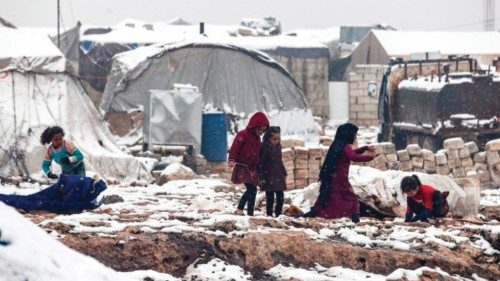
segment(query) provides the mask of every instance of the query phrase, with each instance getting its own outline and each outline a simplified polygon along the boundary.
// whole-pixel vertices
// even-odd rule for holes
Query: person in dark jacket
[[[319,174],[320,186],[320,192],[317,200],[311,211],[304,215],[306,217],[312,217],[316,216],[328,219],[335,219],[343,217],[350,217],[354,223],[359,222],[360,209],[358,200],[348,179],[349,168],[351,161],[358,162],[367,162],[372,160],[376,157],[375,150],[371,147],[366,146],[353,150],[351,145],[354,143],[358,129],[356,125],[349,123],[342,125],[338,128],[333,142],[329,149],[326,157]],[[370,154],[363,154],[366,150]]]
[[[407,197],[407,209],[405,218],[405,222],[427,221],[428,218],[435,217],[433,218],[444,217],[448,213],[449,207],[446,198],[448,196],[448,192],[444,192],[442,193],[431,186],[421,184],[420,179],[415,175],[402,178],[401,187],[402,191]]]
[[[261,146],[260,153],[260,157],[259,174],[261,191],[262,190],[266,192],[266,213],[269,217],[273,215],[274,198],[276,194],[276,204],[274,213],[277,218],[282,212],[284,197],[284,190],[286,190],[286,178],[287,174],[282,159],[282,153],[280,139],[280,127],[274,126],[270,126],[268,130],[265,132]]]
[[[247,210],[248,215],[253,216],[258,182],[259,182],[257,168],[260,163],[260,148],[261,142],[260,137],[269,126],[269,122],[265,114],[261,112],[256,112],[251,118],[246,128],[238,133],[235,137],[229,152],[228,163],[228,167],[233,168],[231,180],[234,184],[245,184],[246,190],[240,200],[239,204],[235,213],[241,215],[246,204],[248,203]]]

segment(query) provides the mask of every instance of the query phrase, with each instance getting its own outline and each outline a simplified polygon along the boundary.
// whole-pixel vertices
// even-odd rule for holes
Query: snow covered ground
[[[10,276],[8,280],[24,280],[36,276],[47,276],[45,280],[67,280],[67,274],[79,277],[71,280],[116,280],[117,274],[122,274],[119,280],[140,280],[147,276],[156,280],[180,280],[170,275],[148,271],[139,271],[128,273],[119,273],[90,258],[75,252],[57,241],[65,236],[77,234],[99,235],[112,238],[129,227],[136,227],[144,234],[170,233],[175,234],[186,232],[205,234],[217,237],[239,237],[247,233],[271,233],[277,231],[287,231],[291,233],[302,233],[314,241],[329,243],[341,242],[369,249],[382,249],[413,252],[423,252],[438,246],[458,253],[467,248],[477,252],[484,260],[499,261],[500,251],[491,244],[491,238],[500,235],[500,224],[496,221],[482,222],[445,219],[434,225],[421,223],[407,224],[400,218],[379,221],[369,218],[363,218],[358,226],[345,219],[330,221],[318,219],[296,219],[283,215],[276,219],[265,217],[262,206],[256,210],[256,217],[239,216],[232,214],[242,191],[241,187],[228,184],[221,179],[200,179],[171,181],[161,186],[133,187],[110,186],[103,194],[105,203],[99,209],[72,215],[48,215],[26,214],[30,219],[49,232],[53,239],[9,207],[0,205],[0,272],[0,276]],[[338,267],[326,268],[319,264],[310,268],[297,267],[293,265],[280,264],[268,269],[266,274],[278,280],[287,280],[292,277],[301,280],[382,280],[387,276]],[[206,263],[195,263],[186,268],[185,278],[197,280],[253,280],[252,274],[240,267],[221,260],[214,259]],[[45,187],[32,184],[24,183],[22,188],[11,186],[0,186],[0,193],[30,194]],[[483,205],[498,205],[500,201],[498,190],[483,191]],[[304,197],[303,190],[287,191],[285,208],[299,197]],[[402,268],[396,275],[407,276],[408,280],[417,280],[418,270],[405,272]],[[213,228],[222,223],[234,225],[230,230]],[[63,268],[78,268],[83,273],[67,272]],[[55,226],[62,224],[68,226],[66,232]],[[2,241],[6,241],[7,245],[2,247]]]

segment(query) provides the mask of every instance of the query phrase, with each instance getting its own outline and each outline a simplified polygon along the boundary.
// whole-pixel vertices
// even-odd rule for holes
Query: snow
[[[186,40],[192,40],[200,37],[199,30],[199,25],[178,25],[159,22],[147,22],[131,19],[126,19],[114,27],[111,32],[103,34],[81,35],[81,41],[89,41],[101,43],[137,43],[141,44],[170,43]],[[279,47],[288,48],[315,48],[326,49],[325,45],[314,40],[309,40],[306,38],[299,38],[281,35],[275,36],[241,36],[242,32],[254,35],[258,35],[257,29],[247,27],[238,25],[215,25],[205,24],[205,35],[212,40],[221,44],[235,44],[258,50],[274,50]],[[145,26],[151,26],[152,30],[145,28]],[[134,27],[127,26],[127,24],[134,25]]]
[[[497,32],[454,32],[432,31],[400,31],[378,30],[371,30],[377,39],[378,39],[389,56],[405,55],[413,53],[421,53],[437,51],[443,54],[498,54],[500,51],[500,34]]]
[[[305,38],[319,42],[325,44],[331,43],[340,39],[340,27],[330,27],[332,28],[318,29],[298,29],[286,32],[285,35],[291,36],[295,36],[299,38]]]
[[[180,173],[184,173],[195,174],[192,169],[181,164],[177,162],[178,163],[173,163],[169,165],[162,171],[161,175],[165,175],[166,176],[171,175],[175,175]]]
[[[279,280],[290,280],[315,281],[356,281],[361,280],[381,281],[385,280],[385,276],[366,272],[359,270],[354,270],[337,266],[336,267],[326,268],[318,264],[315,265],[315,267],[308,269],[297,268],[292,266],[287,266],[280,264],[264,272]]]
[[[482,195],[480,203],[481,206],[500,206],[500,189],[487,189],[481,191]]]
[[[132,274],[126,273],[119,273],[107,267],[95,260],[71,249],[51,237],[42,230],[18,213],[12,208],[0,203],[0,243],[0,263],[0,275],[3,280],[15,281],[18,280],[38,280],[42,281],[67,280],[111,280],[142,280],[143,277],[150,274],[145,272],[136,272]],[[160,275],[167,280],[177,280],[166,274]]]
[[[215,258],[205,264],[197,264],[197,262],[191,265],[187,268],[185,277],[187,281],[188,280],[213,281],[239,281],[252,280],[252,275],[246,272],[240,267],[235,265],[231,265],[217,258]]]
[[[16,69],[27,71],[33,69],[37,69],[45,71],[58,72],[64,72],[66,60],[61,52],[54,44],[47,35],[42,32],[36,32],[0,27],[0,55],[0,59],[11,59],[8,65],[2,65],[1,71]]]

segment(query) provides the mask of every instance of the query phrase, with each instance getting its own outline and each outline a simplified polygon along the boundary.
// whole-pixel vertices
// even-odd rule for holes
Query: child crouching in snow
[[[59,177],[53,173],[52,174],[51,167],[52,159],[61,166],[63,176],[64,175],[74,175],[85,176],[85,169],[83,161],[84,157],[78,148],[71,142],[64,139],[64,130],[58,126],[54,126],[46,128],[40,138],[42,145],[50,144],[45,153],[42,163],[42,171],[51,179],[56,179]]]
[[[434,218],[447,216],[446,215],[449,209],[446,197],[448,196],[448,192],[444,192],[442,193],[430,186],[421,184],[420,179],[415,175],[402,178],[401,185],[402,192],[406,194],[407,198],[407,210],[405,220],[405,222],[427,221],[428,218],[434,217]]]
[[[264,135],[262,144],[261,145],[260,154],[259,177],[261,182],[260,186],[262,190],[266,192],[266,213],[269,217],[273,215],[274,196],[276,193],[276,205],[274,213],[277,218],[282,212],[284,197],[284,190],[286,190],[286,178],[287,174],[282,159],[282,154],[280,140],[280,127],[270,126]]]
[[[246,204],[247,206],[247,214],[253,217],[255,205],[255,199],[257,191],[257,186],[259,181],[258,177],[257,168],[260,163],[260,148],[261,142],[260,137],[269,126],[269,122],[265,114],[261,112],[256,112],[251,118],[246,128],[238,133],[235,137],[229,152],[228,166],[233,169],[231,180],[236,184],[245,184],[246,190],[240,200],[239,204],[235,213],[241,215]]]

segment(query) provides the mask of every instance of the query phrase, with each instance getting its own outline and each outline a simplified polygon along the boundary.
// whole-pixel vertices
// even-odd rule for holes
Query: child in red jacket
[[[444,217],[448,212],[449,207],[445,197],[449,196],[447,191],[442,193],[430,186],[421,184],[420,179],[415,175],[403,177],[401,184],[401,189],[407,196],[407,210],[405,220],[405,222],[426,221],[431,217]]]
[[[260,163],[260,148],[261,142],[260,137],[269,126],[269,122],[265,114],[261,112],[256,112],[251,118],[246,128],[238,133],[235,137],[229,152],[228,165],[232,169],[234,166],[231,179],[233,183],[245,185],[246,189],[240,200],[239,204],[235,213],[241,215],[246,204],[248,203],[247,209],[247,213],[249,216],[253,216],[258,182],[259,182],[257,168]]]

